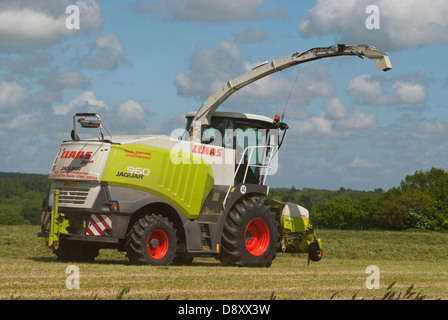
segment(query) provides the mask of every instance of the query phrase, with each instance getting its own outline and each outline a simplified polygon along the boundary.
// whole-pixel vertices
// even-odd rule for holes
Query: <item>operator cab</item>
[[[265,178],[269,169],[270,163],[273,157],[281,145],[288,127],[285,123],[281,122],[277,115],[274,119],[263,116],[243,113],[215,112],[211,118],[211,124],[207,126],[203,126],[201,134],[201,143],[235,150],[235,184],[242,183],[264,184]],[[190,127],[196,112],[191,112],[186,115],[187,121],[186,126],[187,132]],[[280,130],[283,131],[280,138]]]

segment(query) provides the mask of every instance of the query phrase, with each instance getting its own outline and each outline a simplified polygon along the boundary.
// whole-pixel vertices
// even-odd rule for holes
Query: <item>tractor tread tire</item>
[[[125,247],[128,259],[131,264],[140,265],[168,265],[173,263],[176,254],[178,241],[176,233],[176,230],[171,222],[167,218],[160,215],[152,214],[145,214],[134,223],[134,225],[128,233],[125,242]],[[150,256],[147,246],[147,240],[151,232],[157,229],[161,229],[166,234],[169,241],[168,249],[164,257],[160,259],[155,259]]]
[[[267,267],[271,266],[272,262],[276,257],[277,253],[277,248],[280,243],[279,224],[274,213],[260,200],[246,199],[236,204],[229,213],[224,224],[220,248],[220,252],[217,257],[223,265],[230,266],[255,267]],[[259,256],[255,256],[250,253],[246,247],[245,240],[245,232],[248,224],[255,219],[262,219],[267,225],[269,232],[269,243],[265,252]]]

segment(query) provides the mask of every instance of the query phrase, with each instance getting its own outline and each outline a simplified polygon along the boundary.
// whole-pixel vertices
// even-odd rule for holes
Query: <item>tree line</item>
[[[301,190],[294,188],[272,188],[268,197],[279,201],[296,203],[305,207],[309,210],[313,225],[322,228],[357,229],[375,229],[402,230],[414,228],[440,231],[448,229],[448,173],[442,169],[434,167],[425,171],[421,170],[405,177],[398,186],[385,191],[381,189],[376,189],[372,191],[363,191],[341,188],[337,190],[310,189],[306,188]],[[49,186],[47,175],[12,173],[0,173],[0,224],[12,225],[17,224],[29,224],[36,225],[40,224],[40,217],[41,205]]]
[[[425,171],[421,170],[405,177],[398,187],[394,187],[386,191],[379,189],[372,191],[361,191],[341,189],[336,191],[320,190],[294,190],[278,190],[272,197],[278,200],[296,203],[309,209],[313,226],[328,228],[353,229],[370,229],[374,228],[391,230],[424,229],[440,231],[448,229],[448,173],[442,169],[434,167]]]
[[[0,224],[5,225],[18,225],[25,224],[40,225],[40,214],[43,200],[49,187],[49,183],[47,179],[47,175],[16,173],[10,173],[0,172]]]

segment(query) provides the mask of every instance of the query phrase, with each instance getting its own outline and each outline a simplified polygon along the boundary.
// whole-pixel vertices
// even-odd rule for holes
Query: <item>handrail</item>
[[[240,168],[244,161],[244,156],[250,149],[250,153],[247,162],[247,166],[246,166],[242,183],[244,184],[246,180],[248,171],[250,167],[256,167],[261,168],[266,170],[263,175],[260,172],[259,183],[260,185],[264,185],[268,174],[268,171],[272,169],[270,165],[273,157],[278,149],[278,145],[266,145],[262,146],[249,146],[245,148],[240,159],[237,167],[235,171],[233,180],[234,182]],[[262,164],[251,164],[252,157],[254,149],[266,149],[266,152],[264,154]],[[229,186],[229,187],[223,202],[223,208],[224,208],[231,189],[233,185]],[[268,150],[270,152],[267,161],[266,160]]]

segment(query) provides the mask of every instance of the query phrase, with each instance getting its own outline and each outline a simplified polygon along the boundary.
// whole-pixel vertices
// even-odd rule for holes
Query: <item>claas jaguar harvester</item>
[[[295,65],[323,58],[350,55],[371,59],[383,72],[392,68],[387,55],[369,45],[349,46],[340,44],[328,47],[315,48],[279,59],[262,63],[240,76],[230,80],[212,94],[197,111],[186,114],[186,129],[171,136],[152,135],[112,136],[96,113],[78,113],[74,115],[71,139],[62,143],[49,173],[50,188],[42,209],[42,229],[38,236],[46,237],[46,243],[59,259],[70,261],[92,261],[102,248],[114,248],[125,252],[131,264],[165,265],[191,262],[194,257],[209,256],[217,258],[222,264],[232,266],[269,267],[279,251],[290,251],[308,254],[309,260],[318,261],[322,258],[322,244],[312,227],[307,209],[296,204],[266,201],[269,190],[265,178],[277,170],[278,152],[288,127],[278,115],[273,119],[259,115],[216,112],[217,108],[234,92],[257,80]],[[89,129],[97,137],[80,138],[82,130],[78,127]]]

